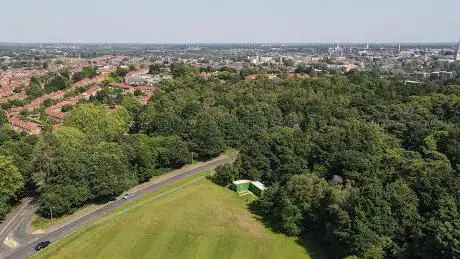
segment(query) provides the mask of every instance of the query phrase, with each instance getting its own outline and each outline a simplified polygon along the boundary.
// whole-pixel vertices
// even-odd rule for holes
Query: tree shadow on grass
[[[254,218],[260,222],[266,227],[270,229],[273,232],[278,233],[282,233],[282,232],[276,220],[272,217],[266,213],[264,211],[260,206],[256,199],[255,201],[248,203],[247,206],[248,210],[252,213]]]
[[[311,258],[326,259],[341,258],[340,255],[339,257],[333,248],[332,250],[330,246],[319,241],[319,237],[313,233],[308,233],[304,234],[296,240],[296,243],[302,246],[310,256]]]
[[[323,249],[329,246],[319,242],[320,238],[314,233],[307,233],[300,236],[296,238],[296,243],[304,248],[306,253],[312,258],[317,258],[321,259],[326,258],[339,258],[333,249]],[[264,209],[259,206],[259,204],[256,200],[246,205],[247,207],[252,214],[254,218],[260,222],[274,233],[286,234],[282,232],[277,220],[262,210]]]

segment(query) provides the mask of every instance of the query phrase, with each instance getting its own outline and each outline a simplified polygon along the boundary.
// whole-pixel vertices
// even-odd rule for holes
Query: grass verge
[[[54,223],[52,223],[51,219],[42,217],[38,215],[35,215],[31,223],[32,231],[41,230],[46,230],[54,225],[65,221],[74,216],[74,214],[68,214],[70,215],[65,215],[54,219]],[[172,184],[168,185],[168,189],[171,185],[172,187],[180,185],[189,180],[192,180],[200,177],[209,175],[211,173],[211,169],[200,173],[196,175],[178,181]],[[158,182],[165,180],[169,177],[174,175],[177,170],[157,176],[153,177],[151,181],[154,181],[158,180]],[[89,204],[79,209],[76,213],[84,213],[86,209],[91,209],[96,206],[98,208],[103,205]],[[140,198],[141,200],[146,199],[151,196],[162,192],[164,188],[162,188],[157,191],[153,193],[145,195]],[[182,169],[192,168],[195,164],[191,164],[183,167]],[[134,203],[129,204],[134,204],[140,200],[135,200]]]
[[[206,171],[197,175],[179,181],[132,202],[105,217],[91,223],[52,245],[32,258],[204,258],[268,258],[309,258],[304,248],[296,243],[295,239],[271,232],[260,223],[256,217],[247,210],[246,205],[248,197],[240,196],[226,188],[220,187],[203,178],[210,172]]]

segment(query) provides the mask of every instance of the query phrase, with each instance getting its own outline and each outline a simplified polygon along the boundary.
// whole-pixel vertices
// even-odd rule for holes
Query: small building
[[[429,79],[431,75],[429,74],[431,73],[425,72],[415,72],[414,75],[415,80],[421,80],[421,81]]]
[[[455,71],[453,72],[441,71],[431,72],[431,79],[436,80],[447,81],[455,79],[456,77],[457,76]]]
[[[248,191],[250,186],[251,181],[247,180],[239,180],[237,181],[233,181],[233,184],[237,193],[242,193]]]
[[[261,182],[257,181],[252,181],[250,185],[249,190],[250,191],[257,196],[261,196],[265,190],[266,188]]]
[[[240,194],[247,192],[251,192],[257,196],[261,196],[266,188],[262,183],[258,181],[243,180],[239,180],[237,181],[233,181],[233,185],[235,189],[236,192]]]

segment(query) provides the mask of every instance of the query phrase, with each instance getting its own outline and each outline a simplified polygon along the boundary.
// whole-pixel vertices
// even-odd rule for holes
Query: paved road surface
[[[18,213],[17,217],[12,220],[6,230],[0,233],[0,238],[11,235],[21,244],[17,249],[8,248],[2,244],[0,246],[0,258],[17,259],[21,259],[26,258],[32,255],[36,252],[34,248],[37,243],[41,241],[48,240],[54,242],[73,232],[88,223],[108,213],[113,210],[118,208],[143,195],[157,190],[162,187],[166,186],[179,180],[196,174],[207,169],[213,169],[220,165],[233,162],[234,158],[230,157],[220,160],[216,160],[204,165],[186,171],[182,173],[150,186],[135,193],[133,198],[126,200],[120,199],[109,203],[104,207],[77,220],[55,231],[50,233],[34,235],[32,234],[27,234],[25,230],[30,223],[36,209],[32,206],[26,206],[23,210]]]

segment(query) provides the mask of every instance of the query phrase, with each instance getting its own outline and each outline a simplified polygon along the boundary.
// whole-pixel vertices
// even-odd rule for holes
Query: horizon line
[[[376,41],[362,42],[352,42],[348,41],[340,42],[74,42],[70,41],[66,42],[50,42],[28,41],[1,41],[0,45],[5,44],[61,44],[69,44],[80,45],[84,44],[93,45],[136,45],[208,45],[212,44],[221,45],[236,45],[240,44],[255,45],[260,45],[264,44],[271,45],[315,45],[350,44],[362,45],[371,44],[458,44],[458,41],[431,41],[433,42],[425,41],[407,41],[381,42]]]

